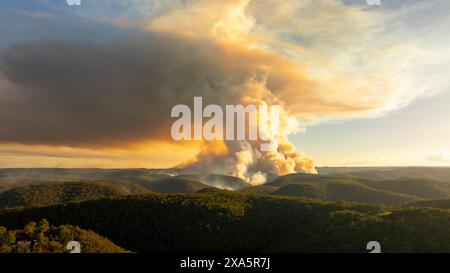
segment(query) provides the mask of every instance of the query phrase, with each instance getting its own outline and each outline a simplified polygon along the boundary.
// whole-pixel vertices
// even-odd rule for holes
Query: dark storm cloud
[[[203,96],[205,103],[215,103],[224,104],[239,100],[245,94],[241,88],[244,83],[258,74],[253,61],[243,54],[230,53],[230,50],[200,40],[153,33],[142,35],[138,38],[105,43],[82,40],[49,40],[15,44],[4,50],[0,56],[0,135],[0,142],[17,142],[27,144],[78,145],[84,146],[111,145],[150,139],[170,139],[170,109],[177,104],[192,104],[193,96]]]

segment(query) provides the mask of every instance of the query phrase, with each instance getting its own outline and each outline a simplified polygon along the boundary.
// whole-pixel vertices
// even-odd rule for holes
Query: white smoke
[[[264,80],[257,84],[253,82],[251,90],[246,90],[245,93],[259,96],[258,98],[247,97],[243,99],[242,104],[255,104],[259,106],[263,105],[265,109],[269,109],[268,104],[276,104],[281,107],[275,116],[272,112],[264,111],[258,111],[258,127],[262,136],[259,140],[230,140],[207,142],[204,143],[202,151],[197,155],[196,160],[182,166],[192,170],[206,170],[212,172],[236,176],[254,185],[259,185],[265,183],[268,177],[276,175],[282,175],[299,172],[306,173],[316,173],[313,161],[306,156],[296,150],[295,146],[288,140],[288,135],[292,133],[298,132],[301,128],[296,118],[288,113],[283,104],[267,89]],[[266,122],[270,122],[265,126],[260,125]],[[260,149],[264,144],[266,149]]]

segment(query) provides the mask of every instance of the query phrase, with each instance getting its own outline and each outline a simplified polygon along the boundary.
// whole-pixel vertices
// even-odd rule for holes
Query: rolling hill
[[[304,174],[292,174],[276,178],[264,186],[268,186],[278,188],[270,194],[276,195],[299,196],[324,200],[361,202],[396,206],[420,200],[418,197],[401,193],[398,193],[370,187],[355,179],[337,176],[310,175]]]
[[[115,177],[117,179],[139,185],[155,192],[166,193],[172,192],[173,193],[184,193],[197,191],[207,187],[212,187],[220,189],[233,190],[239,190],[252,186],[243,180],[237,177],[214,174],[184,174],[173,176],[162,174],[157,174],[141,176],[122,175]]]
[[[58,182],[87,181],[97,180],[102,181],[107,181],[126,182],[133,183],[137,181],[152,181],[170,178],[172,173],[178,173],[174,170],[170,169],[163,170],[157,169],[74,169],[52,168],[34,168],[28,169],[0,169],[0,182],[19,182],[26,183],[45,182],[49,181]]]
[[[359,202],[397,206],[402,205],[419,200],[419,198],[413,196],[395,193],[374,189],[360,183],[349,181],[328,181],[324,182],[308,182],[297,184],[290,184],[282,187],[272,193],[274,195],[299,196],[316,199],[355,202]]]
[[[201,183],[197,181],[186,179],[176,177],[172,178],[150,182],[141,183],[142,186],[151,191],[161,193],[193,193],[205,188],[209,188],[209,186]]]
[[[359,182],[373,188],[392,192],[410,195],[426,199],[441,199],[450,198],[450,184],[448,183],[438,181],[431,179],[397,179],[395,180],[374,181],[368,180],[359,180]]]
[[[450,209],[450,199],[443,199],[439,200],[428,200],[415,202],[408,204],[405,205],[405,207],[427,207],[443,209]]]
[[[122,195],[148,193],[149,191],[139,186],[130,184],[124,184],[112,182],[67,182],[47,183],[44,182],[15,188],[0,193],[0,208],[45,206],[59,204],[64,204],[72,202],[80,202],[93,199],[117,197]]]
[[[55,182],[71,182],[76,181],[80,182],[99,181],[108,181],[126,184],[137,185],[148,189],[152,191],[170,192],[170,188],[175,187],[175,192],[191,192],[201,188],[205,185],[222,189],[237,190],[252,186],[243,180],[236,177],[209,173],[195,174],[186,174],[183,170],[175,169],[0,169],[0,192],[20,186],[34,184],[38,184],[50,181]],[[178,184],[185,184],[185,191],[181,185],[161,186],[162,183],[169,182],[173,182],[175,178],[179,181]],[[188,184],[192,184],[192,190]],[[161,188],[161,190],[155,190],[155,188]]]
[[[207,188],[203,188],[195,192],[198,193],[214,193],[227,192],[230,190],[226,190],[213,187],[205,187]]]
[[[317,169],[320,175],[347,175],[348,177],[368,179],[373,180],[414,179],[430,179],[450,183],[450,167],[356,167],[342,168],[325,167]]]
[[[186,174],[177,176],[175,177],[177,178],[187,179],[191,180],[198,181],[209,186],[214,187],[221,189],[234,190],[239,190],[250,187],[251,185],[243,180],[237,177],[224,175],[214,174]]]
[[[277,190],[279,189],[279,187],[273,186],[263,185],[259,185],[261,186],[255,186],[243,189],[242,192],[245,193],[264,194],[271,194]]]

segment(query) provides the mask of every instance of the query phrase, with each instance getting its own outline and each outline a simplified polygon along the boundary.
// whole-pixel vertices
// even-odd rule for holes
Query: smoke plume
[[[222,141],[204,142],[195,158],[180,165],[189,170],[214,172],[238,176],[254,184],[264,183],[270,176],[298,172],[315,173],[313,161],[297,150],[295,145],[289,141],[288,135],[300,132],[304,126],[325,120],[355,117],[371,117],[407,104],[426,90],[413,83],[417,73],[409,68],[415,60],[410,56],[421,57],[414,43],[399,40],[402,36],[379,36],[386,17],[357,6],[329,0],[313,1],[237,0],[197,1],[155,1],[155,9],[135,19],[131,16],[120,18],[73,16],[66,19],[61,15],[32,17],[23,12],[12,15],[26,27],[20,29],[23,39],[17,39],[18,35],[0,44],[0,143],[5,144],[52,147],[100,151],[107,149],[130,149],[133,145],[150,141],[172,145],[170,130],[173,120],[170,114],[173,105],[184,104],[192,107],[193,97],[200,96],[205,104],[227,105],[232,104],[281,105],[280,128],[276,132],[266,131],[266,136],[270,141],[270,150],[260,151],[261,141]],[[64,26],[64,35],[59,28],[60,24]]]

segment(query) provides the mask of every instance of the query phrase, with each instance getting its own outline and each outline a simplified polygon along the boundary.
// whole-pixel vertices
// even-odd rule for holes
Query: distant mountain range
[[[232,190],[256,194],[294,196],[324,200],[358,202],[397,206],[428,199],[443,199],[450,198],[450,179],[445,178],[447,173],[450,178],[450,168],[415,167],[405,168],[389,168],[319,168],[319,175],[301,174],[293,174],[275,177],[264,185],[252,186],[241,179],[231,176],[208,173],[194,174],[187,174],[178,169],[157,170],[147,169],[0,169],[0,207],[39,206],[82,201],[108,197],[114,197],[132,194],[161,193],[184,193],[207,192],[222,190]]]
[[[351,176],[357,178],[363,178],[373,180],[409,179],[432,179],[444,182],[450,183],[450,167],[319,167],[317,169],[319,174],[324,175],[335,175],[342,174],[346,176]]]

